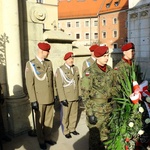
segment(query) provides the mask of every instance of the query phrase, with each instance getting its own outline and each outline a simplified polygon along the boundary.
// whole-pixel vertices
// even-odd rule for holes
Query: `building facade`
[[[52,61],[54,70],[55,71],[57,67],[63,63],[63,57],[66,52],[70,50],[72,51],[72,39],[66,34],[58,29],[58,0],[29,0],[23,1],[13,0],[9,2],[4,0],[0,0],[0,22],[1,20],[0,29],[0,73],[1,71],[0,80],[4,92],[5,98],[5,102],[3,106],[3,115],[6,131],[15,136],[29,130],[33,127],[33,123],[32,118],[31,109],[28,97],[26,90],[25,81],[25,65],[28,60],[35,58],[37,50],[37,43],[41,41],[48,41],[51,46],[51,53],[49,57]]]
[[[145,0],[141,1],[140,0],[132,1],[129,0],[128,20],[128,41],[130,41],[134,43],[135,45],[136,53],[136,60],[138,64],[140,64],[142,72],[143,72],[143,78],[144,78],[150,81],[150,76],[149,78],[150,70],[149,66],[150,62],[150,4],[149,0]]]

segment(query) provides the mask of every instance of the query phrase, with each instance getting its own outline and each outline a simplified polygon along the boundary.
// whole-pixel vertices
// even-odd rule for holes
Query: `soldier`
[[[61,117],[62,115],[62,125],[63,133],[67,139],[72,137],[71,134],[76,135],[80,134],[76,131],[77,118],[78,112],[78,101],[81,100],[80,94],[79,83],[80,78],[79,73],[78,67],[73,64],[74,62],[73,53],[71,52],[67,52],[64,57],[65,63],[56,70],[56,82],[59,100],[60,100],[62,112]]]
[[[94,63],[96,59],[94,55],[94,50],[99,46],[97,45],[92,45],[89,49],[91,53],[91,56],[83,62],[82,71],[82,76],[83,74],[85,69],[89,67]]]
[[[36,121],[37,135],[38,140],[40,148],[42,149],[46,149],[47,147],[46,143],[53,145],[57,143],[51,139],[51,131],[53,124],[54,103],[54,94],[56,97],[56,90],[54,82],[53,70],[52,63],[50,60],[46,59],[48,57],[51,46],[47,43],[45,42],[41,42],[39,43],[38,44],[38,50],[37,55],[34,60],[33,58],[32,60],[27,62],[26,65],[26,69],[25,73],[27,90],[28,91],[29,97],[31,104],[32,109],[35,110]]]
[[[84,74],[81,80],[81,86],[83,103],[84,103],[86,111],[87,123],[88,128],[89,126],[89,150],[100,150],[104,149],[102,142],[108,139],[107,134],[109,132],[107,128],[107,121],[109,117],[109,115],[112,109],[112,102],[109,101],[109,98],[107,94],[107,89],[108,91],[109,87],[105,86],[105,82],[102,82],[102,79],[107,76],[107,74],[111,69],[111,67],[107,65],[108,60],[109,56],[109,51],[107,46],[99,46],[94,50],[94,54],[96,58],[96,60],[93,65],[88,68],[84,71]]]
[[[123,56],[120,62],[118,62],[110,74],[114,74],[109,77],[113,78],[111,79],[108,81],[107,82],[108,85],[110,80],[110,83],[112,83],[108,86],[115,87],[116,87],[116,92],[113,91],[109,92],[112,94],[113,97],[115,92],[115,95],[117,92],[117,96],[119,97],[122,96],[121,88],[120,83],[121,85],[120,81],[120,77],[124,78],[124,72],[125,70],[128,76],[128,78],[131,74],[131,70],[134,57],[135,53],[135,47],[133,43],[128,43],[122,46],[122,48]]]

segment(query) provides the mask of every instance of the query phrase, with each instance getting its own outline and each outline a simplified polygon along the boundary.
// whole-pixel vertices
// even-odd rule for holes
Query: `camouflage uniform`
[[[81,80],[81,84],[82,96],[83,102],[85,106],[87,118],[87,125],[89,128],[91,132],[90,134],[96,135],[99,136],[99,142],[107,139],[107,135],[109,131],[108,132],[107,125],[107,121],[112,110],[112,102],[110,102],[108,103],[109,96],[107,92],[107,90],[110,88],[106,86],[105,82],[106,81],[102,82],[102,79],[106,77],[108,72],[111,70],[111,67],[107,65],[106,68],[106,72],[103,71],[98,67],[96,61],[92,66],[86,69],[83,76]],[[92,116],[93,114],[97,119],[97,123],[94,125],[90,124],[88,118],[88,116]],[[97,141],[96,140],[97,137],[93,137],[89,146],[92,144],[95,145],[92,143]],[[96,131],[96,129],[98,129],[97,131],[99,131],[99,135]],[[98,149],[93,147],[94,150],[95,150]]]
[[[112,87],[108,92],[108,93],[110,96],[111,97],[122,97],[121,85],[120,81],[125,78],[128,77],[129,80],[132,81],[131,77],[132,65],[128,63],[123,59],[121,59],[121,60],[114,68],[114,69],[109,72],[108,75],[109,78],[105,78],[105,83],[106,81],[107,86]],[[125,76],[126,73],[127,76]]]

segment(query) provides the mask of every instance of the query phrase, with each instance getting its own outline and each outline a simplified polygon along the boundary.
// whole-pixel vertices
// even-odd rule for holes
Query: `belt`
[[[99,98],[91,98],[90,100],[95,102],[99,104],[103,104],[108,102],[108,100],[107,99]]]

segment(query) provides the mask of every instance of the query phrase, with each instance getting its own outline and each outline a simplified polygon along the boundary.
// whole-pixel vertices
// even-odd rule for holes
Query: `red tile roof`
[[[92,17],[96,17],[98,14],[99,13],[104,13],[108,12],[115,11],[122,9],[127,9],[128,7],[128,0],[59,0],[58,7],[58,18],[61,19],[78,18]],[[107,4],[109,3],[111,4],[109,8],[106,8],[106,4]],[[119,5],[117,6],[114,5],[115,2],[118,2]]]
[[[101,14],[111,12],[122,10],[128,9],[128,0],[104,0],[104,3],[102,4],[100,9],[98,13]],[[109,5],[109,7],[106,6]]]

